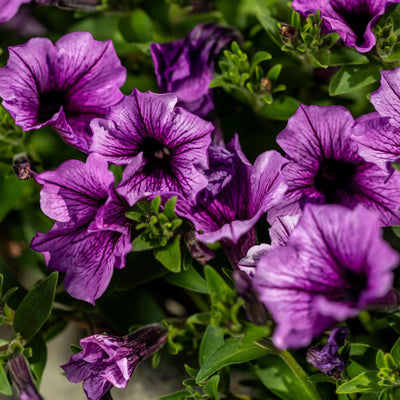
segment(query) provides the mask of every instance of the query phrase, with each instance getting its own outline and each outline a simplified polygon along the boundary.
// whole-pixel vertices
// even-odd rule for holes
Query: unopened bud
[[[36,169],[35,169],[26,153],[19,153],[14,156],[12,166],[19,180],[27,180],[36,175]]]
[[[279,28],[279,32],[284,43],[293,43],[297,39],[297,35],[298,33],[296,28],[290,25],[285,23],[281,23],[281,27]]]

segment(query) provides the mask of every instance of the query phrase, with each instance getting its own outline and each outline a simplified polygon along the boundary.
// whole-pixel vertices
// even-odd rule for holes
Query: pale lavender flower
[[[376,39],[371,29],[375,26],[378,21],[383,15],[390,5],[400,2],[397,0],[293,0],[292,5],[294,9],[306,17],[310,14],[314,14],[318,10],[320,10],[324,28],[327,33],[333,32],[337,32],[346,45],[354,48],[361,52],[368,52],[376,45]]]
[[[118,187],[118,191],[132,205],[142,198],[151,195],[157,195],[167,191],[182,194],[190,201],[194,200],[197,193],[207,185],[207,178],[199,171],[208,168],[207,150],[211,142],[211,134],[214,128],[212,124],[181,108],[175,107],[177,100],[176,96],[172,94],[157,94],[150,92],[142,93],[134,89],[131,96],[125,96],[121,102],[111,108],[106,120],[97,118],[90,123],[93,133],[93,143],[91,150],[104,156],[109,162],[120,165],[128,165],[124,171],[122,180]]]
[[[28,3],[31,1],[29,0],[0,0],[0,23],[2,23],[10,20],[18,11],[20,6],[24,3]]]
[[[104,158],[96,154],[91,154],[85,163],[75,160],[70,160],[64,163],[54,171],[44,172],[36,176],[36,180],[43,185],[41,192],[41,207],[44,214],[57,221],[52,229],[45,234],[39,233],[33,238],[31,246],[35,250],[43,253],[48,267],[54,270],[66,273],[65,280],[65,286],[68,293],[73,297],[87,301],[93,304],[105,291],[110,281],[114,267],[119,269],[125,267],[125,259],[131,248],[130,240],[131,236],[129,220],[124,216],[128,206],[116,195],[114,188],[114,177]]]
[[[34,130],[48,125],[52,126],[58,131],[65,141],[83,151],[88,152],[91,142],[91,134],[89,123],[94,117],[104,117],[109,107],[121,100],[123,96],[119,89],[125,81],[126,71],[121,65],[110,40],[103,42],[95,41],[89,32],[74,32],[61,37],[54,45],[48,38],[33,38],[23,45],[8,48],[10,53],[7,66],[0,69],[0,95],[3,99],[3,105],[13,117],[16,124],[22,127],[24,131]]]
[[[96,334],[80,340],[80,344],[83,350],[76,354],[72,355],[68,363],[61,366],[65,372],[67,379],[71,382],[75,383],[83,381],[83,388],[88,400],[99,400],[108,393],[114,386],[118,388],[125,388],[134,370],[143,359],[153,354],[163,345],[167,338],[167,331],[162,325],[154,324],[139,329],[124,337],[118,337],[102,334]]]
[[[348,329],[344,327],[340,327],[332,330],[325,346],[318,345],[309,349],[308,350],[306,356],[307,361],[322,372],[337,379],[341,379],[341,372],[343,372],[345,368],[344,360],[338,352],[339,348],[343,346],[345,342],[345,340],[349,333]]]
[[[253,281],[261,300],[271,313],[277,324],[272,340],[278,348],[300,348],[308,345],[314,337],[341,321],[354,317],[362,310],[368,306],[381,303],[391,290],[393,279],[392,270],[398,266],[399,255],[383,240],[377,216],[360,205],[353,210],[337,205],[319,205],[307,204],[298,224],[291,234],[287,245],[269,251],[259,260]]]
[[[396,225],[400,223],[400,214],[398,210],[400,205],[400,177],[397,173],[389,177],[387,172],[373,164],[365,161],[358,153],[358,146],[350,136],[354,121],[348,110],[341,106],[305,106],[301,105],[296,113],[289,119],[287,127],[278,135],[277,142],[283,149],[289,161],[282,169],[282,174],[288,186],[287,192],[282,202],[269,215],[269,221],[273,222],[276,216],[300,214],[306,203],[333,204],[340,204],[353,209],[360,203],[378,215],[382,226],[391,225]]]
[[[214,61],[220,50],[234,40],[238,40],[238,35],[233,29],[210,23],[205,23],[196,26],[186,38],[163,44],[154,43],[150,45],[150,49],[154,64],[158,85],[162,93],[175,93],[179,101],[178,105],[202,117],[206,117],[214,107],[212,99],[212,90],[208,89],[214,73]]]

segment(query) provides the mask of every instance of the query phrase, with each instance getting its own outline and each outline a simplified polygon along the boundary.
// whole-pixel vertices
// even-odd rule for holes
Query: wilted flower
[[[289,161],[282,169],[282,174],[288,186],[288,190],[279,206],[270,212],[268,221],[273,222],[276,216],[300,214],[306,203],[333,204],[340,204],[353,209],[360,203],[378,215],[382,226],[400,224],[400,214],[398,210],[400,205],[400,175],[394,174],[388,178],[387,172],[373,164],[365,161],[358,153],[358,145],[351,138],[351,131],[354,121],[348,110],[341,106],[305,106],[301,105],[296,113],[289,119],[287,127],[278,135],[277,142],[283,149]]]
[[[0,23],[2,23],[10,20],[18,11],[21,4],[30,2],[30,0],[0,0]]]
[[[114,267],[119,269],[125,267],[125,259],[131,248],[131,237],[129,221],[125,216],[127,205],[116,195],[114,187],[114,175],[109,171],[106,159],[96,154],[91,154],[85,163],[75,160],[66,161],[54,171],[44,172],[36,176],[36,180],[43,185],[41,192],[41,208],[45,214],[56,221],[52,229],[45,234],[39,233],[33,238],[31,247],[35,250],[43,253],[48,267],[54,270],[66,273],[65,286],[68,293],[73,297],[87,301],[94,304],[95,300],[101,296],[108,286]]]
[[[93,11],[97,10],[97,6],[101,4],[101,0],[35,0],[35,2],[39,4],[56,6],[70,10]]]
[[[3,99],[2,105],[10,112],[16,123],[26,131],[37,129],[49,125],[54,127],[61,135],[66,142],[85,152],[89,151],[92,135],[88,124],[94,117],[104,117],[109,107],[121,100],[123,96],[119,89],[125,81],[126,72],[115,52],[111,40],[103,42],[95,41],[89,32],[74,32],[61,37],[54,45],[48,38],[33,38],[23,45],[9,48],[10,56],[6,67],[0,69],[0,95]]]
[[[301,0],[293,0],[292,5],[294,9],[306,17],[310,14],[314,14],[319,9],[323,20],[322,24],[326,32],[337,32],[340,36],[347,46],[356,48],[360,52],[367,52],[371,50],[376,43],[376,39],[371,29],[373,28],[391,4],[398,3],[400,0]]]
[[[214,68],[214,60],[223,47],[239,37],[233,29],[210,23],[205,23],[196,26],[186,38],[163,44],[152,43],[150,47],[160,92],[165,93],[175,93],[179,100],[178,105],[202,117],[206,116],[214,107],[212,99],[212,92],[208,87],[213,78]]]
[[[211,142],[212,124],[181,108],[175,107],[177,100],[176,96],[172,94],[157,94],[150,92],[142,93],[134,89],[131,96],[125,96],[121,102],[111,108],[106,120],[96,119],[91,122],[91,127],[93,131],[93,143],[91,150],[104,156],[109,162],[120,165],[127,165],[117,190],[132,205],[142,198],[151,194],[156,195],[166,191],[182,194],[192,202],[197,193],[207,185],[207,179],[197,168],[205,169],[208,167],[207,150]]]
[[[332,330],[325,346],[318,345],[309,349],[308,350],[306,356],[307,361],[322,372],[337,379],[341,378],[340,374],[345,368],[345,363],[341,356],[338,352],[339,348],[343,346],[346,338],[349,333],[348,329],[344,327],[340,327]]]
[[[286,246],[276,248],[267,252],[258,263],[253,281],[261,300],[271,313],[278,325],[272,337],[277,348],[296,348],[307,346],[313,338],[337,323],[355,316],[368,305],[379,303],[390,292],[393,280],[392,270],[397,267],[399,256],[382,238],[377,216],[361,206],[351,210],[338,205],[315,205],[309,204],[292,233]]]
[[[80,344],[83,350],[76,354],[72,355],[68,363],[61,366],[64,370],[68,380],[75,383],[83,381],[83,388],[88,399],[91,400],[99,400],[111,390],[113,386],[120,388],[125,388],[134,370],[143,359],[154,353],[163,345],[167,338],[167,331],[163,326],[155,324],[143,327],[124,337],[117,337],[101,334],[96,334],[80,340]]]

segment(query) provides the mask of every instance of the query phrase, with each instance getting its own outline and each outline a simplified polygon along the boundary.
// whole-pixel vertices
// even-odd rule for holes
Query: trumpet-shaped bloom
[[[68,293],[73,297],[94,303],[97,298],[101,296],[106,289],[112,276],[113,268],[124,268],[126,254],[131,250],[129,221],[125,217],[127,207],[116,194],[113,186],[114,182],[114,175],[108,169],[106,160],[99,155],[93,154],[88,157],[86,164],[76,160],[70,160],[64,163],[54,171],[44,172],[36,176],[36,180],[43,185],[41,192],[41,207],[44,214],[57,221],[52,229],[45,234],[39,233],[33,238],[31,246],[35,250],[43,253],[47,266],[54,270],[66,273],[65,280],[65,286]]]
[[[208,168],[207,150],[211,142],[211,134],[213,130],[213,125],[179,107],[175,107],[177,100],[176,96],[172,94],[157,94],[149,92],[142,93],[134,89],[131,96],[125,96],[121,102],[111,108],[106,120],[96,119],[90,124],[93,131],[93,143],[91,150],[104,156],[109,162],[120,165],[128,165],[124,171],[122,180],[118,187],[118,191],[132,205],[142,198],[152,194],[157,195],[166,191],[182,194],[192,202],[197,193],[207,185],[207,178],[197,168],[204,169]]]
[[[19,8],[23,3],[27,3],[31,1],[29,0],[0,0],[0,23],[2,23],[8,21],[17,13]]]
[[[319,9],[323,20],[323,26],[326,32],[337,32],[340,36],[347,46],[356,48],[360,52],[368,52],[375,46],[376,40],[371,28],[373,28],[391,4],[398,3],[400,0],[293,0],[292,3],[293,8],[304,16],[315,13]]]
[[[278,348],[296,348],[307,346],[313,338],[338,322],[355,316],[368,305],[379,303],[391,290],[393,279],[392,271],[399,263],[399,256],[382,238],[377,216],[359,205],[354,211],[338,205],[314,205],[308,204],[304,211],[286,246],[274,249],[266,253],[259,261],[253,281],[263,303],[270,311],[277,324],[273,339]]]
[[[3,106],[10,112],[16,123],[26,131],[37,129],[48,125],[52,126],[58,131],[65,141],[83,151],[88,152],[91,142],[90,121],[96,117],[105,117],[108,107],[121,100],[123,96],[119,89],[125,81],[126,72],[115,52],[111,40],[103,42],[95,41],[89,32],[74,32],[61,37],[54,45],[48,38],[33,38],[23,45],[9,48],[10,55],[7,65],[0,70],[0,95],[3,99]]]
[[[111,390],[114,386],[118,388],[125,388],[134,370],[142,360],[155,352],[163,345],[167,338],[167,330],[161,325],[149,325],[137,330],[126,336],[122,337],[118,337],[102,334],[96,334],[80,340],[80,344],[83,350],[76,354],[72,355],[68,363],[61,366],[65,372],[67,379],[74,383],[83,381],[83,388],[88,400],[99,400]]]
[[[351,128],[354,122],[352,116],[344,107],[338,106],[321,107],[317,106],[305,106],[301,105],[296,113],[289,119],[287,127],[278,135],[277,142],[283,148],[289,161],[281,170],[288,186],[287,193],[279,206],[269,214],[269,218],[272,223],[276,216],[300,214],[306,203],[333,204],[340,204],[353,209],[359,203],[378,214],[382,226],[400,224],[399,208],[400,204],[400,175],[394,174],[388,178],[387,172],[373,164],[365,161],[358,153],[358,145],[351,138]]]
[[[205,23],[196,26],[186,38],[163,44],[152,43],[150,47],[155,69],[158,85],[162,93],[175,93],[179,101],[178,105],[202,117],[206,116],[214,107],[212,99],[212,92],[208,87],[213,78],[214,68],[214,60],[223,47],[239,37],[233,29],[210,23]]]

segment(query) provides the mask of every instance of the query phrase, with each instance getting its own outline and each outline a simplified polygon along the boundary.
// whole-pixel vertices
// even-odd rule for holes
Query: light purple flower
[[[21,4],[30,2],[30,0],[0,0],[0,23],[2,23],[10,20],[18,11]]]
[[[14,385],[18,392],[20,400],[43,400],[43,398],[38,392],[30,371],[28,362],[22,354],[18,354],[11,356],[8,362],[8,366],[10,373],[11,378]]]
[[[36,176],[37,181],[43,185],[41,192],[41,207],[44,214],[57,221],[52,229],[45,234],[39,233],[33,238],[31,246],[35,250],[43,253],[47,266],[54,270],[66,273],[65,280],[65,286],[68,293],[73,297],[87,301],[94,304],[95,300],[101,296],[108,286],[114,267],[119,269],[124,267],[126,255],[131,250],[129,220],[124,216],[128,206],[116,195],[114,188],[114,176],[108,169],[106,160],[97,154],[91,154],[85,163],[75,160],[70,160],[64,163],[54,171],[44,172]]]
[[[260,154],[253,167],[242,153],[237,134],[225,148],[233,154],[231,178],[218,190],[213,191],[208,187],[198,194],[197,204],[192,206],[186,202],[178,200],[176,208],[176,212],[183,217],[189,219],[195,226],[197,238],[204,243],[213,243],[222,240],[222,243],[231,254],[228,254],[234,263],[243,258],[249,248],[255,244],[255,236],[252,230],[257,221],[272,207],[277,204],[281,199],[286,187],[279,172],[280,167],[285,161],[281,155],[273,150]],[[215,190],[214,179],[211,186]],[[214,176],[210,171],[209,175]]]
[[[338,205],[316,205],[308,204],[298,224],[291,234],[287,246],[274,249],[266,253],[258,263],[253,282],[260,295],[260,299],[270,311],[277,324],[273,339],[277,348],[300,348],[308,345],[313,338],[337,323],[355,316],[367,306],[378,302],[390,292],[393,280],[392,270],[398,265],[399,255],[383,240],[377,216],[361,206],[351,210]]]
[[[126,73],[115,52],[111,40],[103,42],[95,41],[89,32],[74,32],[61,37],[54,45],[48,38],[33,38],[23,45],[9,48],[10,55],[7,65],[0,70],[0,95],[3,99],[3,106],[10,112],[16,123],[26,131],[37,129],[48,125],[52,126],[58,131],[65,141],[87,153],[91,143],[91,134],[89,123],[94,117],[104,117],[109,107],[121,100],[123,96],[119,89],[125,81]]]
[[[162,93],[175,93],[179,100],[178,105],[202,117],[206,117],[214,107],[212,99],[212,92],[208,87],[213,78],[214,68],[214,61],[221,49],[234,40],[238,40],[238,35],[233,29],[210,23],[205,23],[196,26],[186,38],[163,44],[154,43],[150,45],[150,49],[154,64],[159,88]]]
[[[332,330],[325,346],[318,345],[309,349],[308,350],[306,356],[307,361],[322,372],[337,379],[341,379],[341,372],[343,372],[345,368],[344,360],[338,352],[339,348],[345,344],[345,340],[350,331],[344,327],[340,327]]]
[[[305,106],[301,105],[296,113],[289,119],[287,127],[278,135],[277,142],[283,148],[289,161],[282,169],[282,174],[288,186],[288,190],[284,198],[278,207],[270,212],[269,218],[272,223],[276,216],[300,214],[306,203],[333,204],[340,204],[350,208],[355,208],[359,203],[378,214],[382,226],[400,224],[399,208],[400,204],[400,175],[394,174],[388,178],[387,172],[373,164],[365,161],[358,153],[358,145],[351,138],[351,128],[354,121],[348,110],[341,106]]]
[[[124,337],[116,337],[103,334],[96,334],[80,340],[80,344],[83,350],[76,354],[72,355],[68,363],[62,366],[69,381],[75,383],[83,381],[83,388],[88,400],[99,400],[111,390],[114,386],[118,388],[125,388],[134,370],[143,359],[154,353],[163,345],[167,338],[167,330],[161,325],[156,324],[143,327]]]
[[[134,89],[131,96],[125,96],[121,102],[111,108],[106,120],[96,119],[91,122],[91,127],[93,131],[93,143],[91,150],[104,156],[109,162],[120,165],[128,165],[124,171],[122,180],[118,187],[118,191],[132,205],[142,198],[152,194],[156,195],[166,191],[182,194],[192,202],[195,198],[197,193],[207,185],[207,178],[197,169],[208,169],[207,151],[211,142],[212,124],[181,108],[175,107],[177,100],[176,96],[172,94],[157,94],[150,92],[142,93]]]
[[[371,28],[373,28],[391,4],[398,3],[400,0],[293,0],[292,5],[294,9],[306,17],[310,14],[314,14],[318,10],[320,10],[324,28],[327,33],[334,32],[338,33],[347,46],[356,48],[360,52],[368,52],[375,46],[376,40]]]

